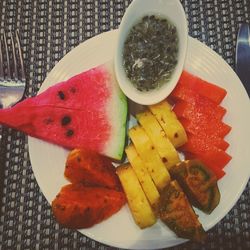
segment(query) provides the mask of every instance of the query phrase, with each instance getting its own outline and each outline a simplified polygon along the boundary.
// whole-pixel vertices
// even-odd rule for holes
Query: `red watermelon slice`
[[[178,117],[178,118],[182,124],[186,131],[194,135],[206,134],[207,136],[214,137],[219,137],[224,138],[231,130],[231,126],[221,121],[209,119],[203,116],[196,117],[195,115],[194,119],[189,119]]]
[[[174,90],[172,94],[172,96],[174,96],[178,97],[178,95],[176,95],[177,92],[182,93],[187,89],[195,91],[198,95],[204,96],[208,98],[212,101],[217,104],[220,104],[222,100],[223,100],[227,93],[226,90],[220,87],[206,81],[185,71],[184,70],[179,80],[178,84]]]
[[[188,132],[188,143],[184,144],[181,148],[184,151],[188,149],[188,145],[193,143],[197,144],[197,141],[202,141],[203,144],[212,145],[220,149],[225,151],[229,146],[229,143],[224,140],[223,138],[213,135],[212,136],[201,131],[202,132],[197,131],[197,134],[192,134]],[[185,126],[184,128],[186,129]]]
[[[195,119],[193,118],[198,117],[202,116],[207,118],[211,120],[221,120],[225,114],[226,113],[226,109],[221,106],[215,105],[210,104],[203,100],[205,99],[201,97],[200,96],[199,101],[197,100],[191,103],[191,102],[182,101],[178,101],[174,107],[174,112],[178,115],[176,116],[183,117],[189,119]]]
[[[227,154],[224,150],[222,150],[211,144],[208,143],[210,142],[202,139],[203,138],[194,137],[190,140],[188,140],[188,142],[184,145],[183,150],[190,153],[195,155],[210,167],[211,166],[216,166],[219,168],[224,168],[229,161],[231,160],[231,156]]]
[[[29,98],[15,105],[14,107],[0,111],[0,123],[24,132],[29,135],[35,137],[60,145],[69,149],[78,148],[84,148],[89,149],[106,156],[119,160],[121,159],[124,151],[127,110],[127,102],[126,98],[118,87],[111,62],[104,64],[77,75],[66,81],[54,85],[35,97]]]
[[[185,158],[188,159],[197,159],[201,160],[204,164],[207,164],[205,165],[211,169],[209,170],[212,170],[216,176],[218,180],[222,178],[225,174],[224,170],[216,165],[218,164],[216,162],[215,164],[210,162],[210,163],[206,161],[206,160],[202,154],[200,155],[195,155],[194,153],[192,154],[188,152],[185,152]]]
[[[198,155],[202,156],[205,159],[207,159],[207,161],[212,162],[221,168],[224,168],[227,163],[231,160],[231,156],[230,156],[223,150],[210,143],[208,139],[207,140],[202,138],[196,137],[190,137],[188,141],[182,148],[182,150]]]
[[[170,95],[170,99],[174,101],[174,106],[173,110],[182,124],[186,131],[188,136],[188,140],[186,144],[181,147],[181,149],[184,153],[186,157],[197,158],[201,160],[214,171],[218,178],[221,178],[225,173],[223,169],[232,157],[225,152],[229,145],[223,138],[230,132],[231,128],[228,124],[225,124],[222,120],[226,113],[226,109],[219,105],[224,98],[227,92],[223,89],[215,85],[205,81],[185,71],[184,70],[177,85]]]

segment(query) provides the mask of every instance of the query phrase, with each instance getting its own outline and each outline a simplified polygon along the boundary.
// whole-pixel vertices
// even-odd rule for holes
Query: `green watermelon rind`
[[[127,97],[121,92],[119,96],[121,106],[120,107],[120,112],[121,116],[120,118],[122,122],[121,140],[123,143],[120,144],[120,147],[117,148],[117,157],[118,159],[122,159],[124,152],[125,143],[126,139],[127,124],[128,108]]]
[[[109,119],[114,120],[109,123],[116,126],[112,132],[111,136],[109,141],[107,141],[102,154],[109,156],[114,159],[119,161],[122,160],[124,154],[124,150],[126,139],[127,122],[128,110],[128,102],[127,98],[122,91],[119,86],[116,79],[114,71],[114,67],[112,62],[105,63],[105,70],[109,70],[108,71],[111,77],[113,96],[112,94],[113,99],[111,98],[110,106],[108,106],[106,111],[109,115]]]

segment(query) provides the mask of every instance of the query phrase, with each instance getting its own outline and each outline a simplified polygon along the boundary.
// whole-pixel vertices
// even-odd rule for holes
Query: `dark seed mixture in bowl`
[[[149,15],[143,17],[130,31],[124,45],[123,54],[123,62],[127,76],[139,91],[148,91],[159,87],[170,79],[173,71],[177,63],[178,51],[178,34],[175,26],[166,19],[155,15]]]

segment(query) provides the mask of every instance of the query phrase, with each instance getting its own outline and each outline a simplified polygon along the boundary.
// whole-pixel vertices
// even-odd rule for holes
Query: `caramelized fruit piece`
[[[94,152],[88,150],[82,149],[73,149],[69,154],[67,158],[65,171],[64,173],[66,178],[72,182],[72,183],[81,182],[85,183],[86,185],[97,186],[101,186],[113,189],[120,190],[121,186],[118,178],[115,172],[115,168],[112,164],[111,160]]]
[[[177,236],[184,238],[190,239],[196,241],[203,241],[206,237],[205,232],[197,217],[186,196],[179,185],[176,181],[172,181],[168,186],[164,188],[163,192],[161,194],[159,215],[161,219],[169,228],[175,232]]]
[[[82,228],[87,228],[92,226],[106,219],[121,209],[121,208],[126,202],[126,198],[123,192],[121,192],[101,187],[93,187],[85,186],[81,183],[74,184],[70,184],[63,187],[60,192],[52,202],[52,210],[54,215],[59,223],[66,227],[75,229]]]
[[[219,203],[220,199],[220,193],[217,184],[217,179],[214,173],[207,168],[201,161],[197,160],[187,160],[177,164],[171,170],[171,176],[176,179],[188,197],[191,204],[202,210],[204,212],[209,214],[216,208]]]

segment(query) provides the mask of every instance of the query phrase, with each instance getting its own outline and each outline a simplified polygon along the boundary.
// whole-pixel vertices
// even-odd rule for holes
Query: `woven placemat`
[[[80,43],[98,34],[118,27],[125,10],[131,1],[117,0],[78,0],[0,0],[0,31],[19,29],[24,52],[27,75],[28,87],[26,91],[26,96],[32,96],[36,94],[47,74],[60,59],[69,51]],[[0,249],[102,249],[115,249],[94,241],[82,235],[76,231],[63,228],[56,223],[52,215],[50,206],[41,192],[34,177],[28,154],[27,138],[24,134],[7,128],[3,128],[0,144],[0,156],[1,166],[4,170],[1,214],[0,221]],[[182,0],[189,23],[189,34],[205,43],[219,54],[234,68],[236,35],[240,24],[245,21],[250,21],[250,1],[246,0]],[[202,245],[188,242],[172,249],[250,249],[250,182],[237,203],[221,222],[209,231],[206,243]]]

